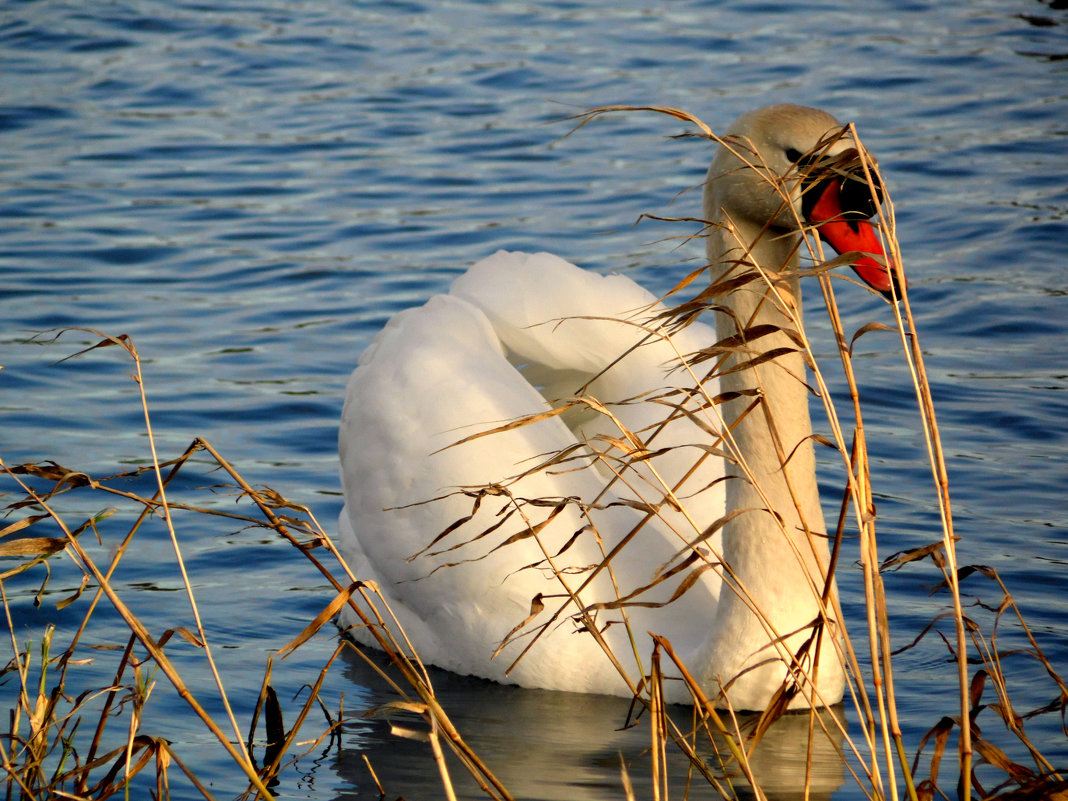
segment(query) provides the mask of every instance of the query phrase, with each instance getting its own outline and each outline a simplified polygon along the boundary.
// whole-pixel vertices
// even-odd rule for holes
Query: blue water
[[[551,250],[593,270],[625,272],[658,292],[691,270],[700,248],[661,241],[683,229],[635,220],[644,212],[683,216],[698,212],[695,192],[710,155],[704,142],[665,138],[686,128],[666,118],[634,115],[604,120],[566,139],[568,113],[611,103],[678,105],[719,128],[749,107],[787,100],[820,106],[856,123],[889,183],[949,466],[961,561],[997,567],[1053,662],[1068,670],[1066,483],[1068,297],[1068,14],[1059,0],[883,3],[805,2],[542,3],[196,2],[8,2],[0,3],[0,371],[1,456],[6,464],[49,459],[99,475],[147,462],[147,444],[130,364],[114,348],[59,363],[98,337],[71,332],[51,344],[26,344],[33,333],[75,325],[131,336],[142,356],[156,440],[164,458],[179,454],[195,435],[210,440],[252,483],[269,485],[310,508],[330,530],[341,504],[336,473],[336,427],[346,379],[359,353],[391,314],[443,289],[466,265],[498,248]],[[331,596],[324,582],[288,545],[263,532],[236,530],[190,514],[177,517],[188,568],[242,725],[247,723],[268,654],[298,633]],[[617,752],[635,745],[582,750],[587,731],[612,731],[626,714],[617,705],[442,679],[458,717],[530,798],[620,797]],[[938,522],[909,380],[891,334],[869,334],[858,348],[884,555],[936,539]],[[278,789],[285,798],[377,798],[360,754],[370,754],[389,796],[433,797],[440,787],[423,745],[391,737],[381,722],[353,722],[339,748],[322,746],[284,774]],[[164,530],[147,526],[123,561],[115,583],[155,632],[189,618]],[[943,646],[932,639],[899,660],[900,705],[911,744],[954,706]],[[78,570],[59,556],[39,609],[31,604],[41,571],[5,581],[18,641],[38,637],[48,621],[70,633],[80,620],[79,607],[55,608],[81,582]],[[161,677],[151,704],[174,748],[228,796],[241,790],[237,776]],[[887,575],[894,624],[904,645],[944,606],[929,565]],[[283,704],[315,676],[336,642],[327,630],[275,670]],[[358,710],[385,696],[358,664],[331,672],[323,696]],[[887,306],[845,286],[837,293],[849,327],[889,320]],[[1022,710],[1052,698],[1036,662],[1017,660]],[[232,498],[204,495],[220,478],[204,469],[174,489],[184,498],[234,508]],[[841,573],[843,604],[862,628],[862,596],[853,553]],[[212,685],[197,651],[180,643],[168,647],[207,697]],[[125,642],[121,620],[104,607],[92,643]],[[1035,733],[1065,765],[1068,749],[1055,723]],[[78,681],[108,683],[114,668],[102,660],[78,669]],[[809,313],[810,334],[831,355],[826,325]],[[561,732],[562,710],[598,721]],[[969,579],[988,603],[1000,600],[989,587]],[[95,498],[75,508],[84,513],[108,504]],[[859,797],[846,780],[836,798]]]

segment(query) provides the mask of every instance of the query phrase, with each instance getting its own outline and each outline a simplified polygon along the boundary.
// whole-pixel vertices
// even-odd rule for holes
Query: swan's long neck
[[[724,588],[705,660],[708,683],[725,682],[756,663],[784,655],[768,645],[769,639],[805,629],[785,642],[794,653],[812,631],[808,626],[817,617],[819,605],[814,592],[822,591],[829,558],[816,480],[804,360],[796,350],[754,367],[724,374],[721,379],[722,391],[744,393],[722,406],[725,422],[734,424],[733,439],[744,463],[728,465],[727,511],[746,510],[731,519],[724,530],[723,557],[734,575]],[[711,266],[733,276],[746,269],[735,264],[738,259],[762,265],[771,280],[794,262],[798,235],[760,229],[734,220],[710,232],[707,248]],[[775,293],[766,280],[760,278],[728,294],[722,301],[734,314],[716,314],[719,339],[737,336],[741,330],[769,324],[792,331],[800,327],[800,297],[797,279],[778,281]],[[730,689],[731,702],[737,707],[762,707],[786,673],[782,661],[744,674]],[[747,351],[730,356],[727,368],[779,348],[796,349],[796,344],[784,333],[773,333],[748,342]],[[719,215],[713,197],[709,210]],[[764,619],[751,610],[760,608]]]

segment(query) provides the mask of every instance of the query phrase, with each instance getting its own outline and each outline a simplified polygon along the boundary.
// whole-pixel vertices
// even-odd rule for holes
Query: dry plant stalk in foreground
[[[0,531],[0,556],[17,561],[0,575],[0,590],[11,636],[12,657],[2,674],[17,687],[6,734],[0,736],[0,762],[6,774],[9,798],[63,797],[104,799],[130,791],[146,768],[154,770],[146,785],[160,798],[169,798],[174,766],[206,798],[214,798],[209,786],[220,777],[199,777],[165,736],[172,726],[141,714],[161,674],[228,755],[248,786],[244,796],[269,798],[280,771],[329,737],[333,743],[344,712],[331,713],[318,695],[328,671],[342,651],[354,646],[343,638],[322,668],[287,731],[271,682],[273,659],[268,661],[257,706],[241,715],[232,708],[225,688],[226,678],[218,671],[183,560],[175,520],[190,515],[213,521],[223,531],[253,527],[270,528],[304,554],[340,592],[337,599],[298,638],[278,650],[281,657],[299,647],[334,616],[342,603],[353,603],[368,625],[383,633],[378,646],[390,656],[400,678],[386,677],[402,698],[393,709],[423,716],[431,725],[431,738],[446,789],[451,785],[439,743],[443,740],[498,798],[510,796],[466,744],[437,703],[424,668],[389,634],[389,613],[380,611],[374,589],[358,581],[331,561],[330,568],[318,560],[321,550],[341,559],[311,512],[267,488],[255,489],[208,443],[197,438],[179,457],[164,462],[157,458],[147,402],[140,394],[151,448],[151,466],[97,478],[50,461],[9,466],[0,459],[0,469],[7,479],[6,525]],[[161,523],[169,533],[196,629],[180,626],[152,633],[136,611],[137,594],[121,595],[110,579],[144,526]],[[5,581],[41,565],[46,573],[36,596],[42,596],[51,577],[50,560],[62,553],[71,558],[83,574],[80,589],[56,605],[68,614],[82,613],[81,622],[67,644],[55,643],[53,626],[40,633],[40,642],[18,645]],[[117,650],[99,650],[83,643],[100,602],[110,603],[130,630],[129,640]],[[177,638],[200,650],[215,688],[190,686],[165,648]],[[115,655],[114,682],[105,687],[77,687],[77,665],[105,659]],[[100,340],[79,354],[105,347],[120,347],[135,362],[135,382],[143,388],[140,358],[130,338],[87,331]],[[168,489],[183,472],[194,472],[205,505],[168,499]],[[245,514],[217,509],[211,496],[228,490],[254,508]],[[298,743],[306,719],[318,706],[327,721],[323,730]],[[146,496],[130,490],[130,481],[151,474],[155,490]],[[222,470],[231,484],[204,481],[204,474]],[[226,713],[220,721],[205,710],[219,700]],[[99,503],[109,506],[88,517],[80,510]],[[96,547],[83,547],[84,535],[97,540]],[[51,536],[26,536],[49,527]],[[262,712],[265,734],[256,737]],[[247,732],[237,722],[248,716]],[[102,550],[104,562],[90,554]]]
[[[355,647],[342,638],[287,730],[270,679],[284,662],[268,663],[256,709],[232,710],[226,694],[227,677],[217,670],[181,555],[175,521],[192,514],[227,532],[237,527],[266,526],[288,541],[332,583],[337,595],[296,639],[278,649],[282,658],[304,644],[348,604],[390,659],[394,670],[385,676],[401,699],[373,714],[417,714],[426,720],[431,750],[447,797],[455,797],[443,749],[450,749],[491,799],[513,797],[458,733],[436,697],[428,674],[374,585],[354,576],[310,511],[269,490],[255,489],[205,441],[198,439],[179,457],[160,462],[153,447],[148,468],[98,478],[48,462],[1,466],[9,482],[0,552],[11,565],[0,577],[9,629],[13,628],[5,582],[26,569],[48,572],[61,553],[82,571],[82,589],[57,605],[68,615],[81,614],[81,623],[68,643],[57,643],[50,629],[24,648],[11,638],[12,655],[4,676],[17,691],[0,751],[11,797],[109,797],[145,782],[161,797],[168,797],[175,770],[208,799],[212,777],[198,777],[182,759],[181,746],[164,740],[165,725],[140,713],[162,675],[216,739],[247,783],[246,797],[271,797],[270,786],[299,753],[335,735],[344,711],[331,712],[318,691],[341,649]],[[843,636],[841,653],[850,679],[847,697],[861,726],[851,733],[831,710],[807,710],[809,733],[825,730],[840,744],[839,756],[865,796],[874,799],[956,797],[1046,798],[1068,793],[1068,785],[1025,734],[1025,720],[1041,713],[1064,715],[1068,690],[1032,636],[1008,591],[992,569],[958,565],[945,465],[934,411],[907,293],[892,305],[895,326],[872,323],[847,333],[839,316],[829,270],[849,259],[824,260],[817,238],[806,232],[812,264],[805,282],[820,285],[852,402],[845,412],[833,407],[822,372],[802,332],[794,340],[810,365],[814,388],[826,410],[827,444],[838,452],[843,468],[843,493],[832,545],[832,568],[848,536],[858,540],[867,614],[862,637]],[[943,526],[942,540],[880,560],[861,410],[852,357],[857,338],[878,329],[896,330],[915,389]],[[727,798],[738,796],[730,777],[741,777],[758,799],[766,796],[750,759],[758,743],[785,713],[788,686],[761,716],[743,717],[708,700],[665,639],[655,639],[635,696],[636,710],[649,718],[654,792],[667,798],[667,748],[685,755],[693,781],[706,781]],[[948,601],[946,647],[951,651],[959,696],[957,713],[937,720],[919,742],[905,742],[898,720],[894,659],[882,574],[918,560],[928,560],[939,572]],[[143,525],[164,524],[171,538],[195,625],[151,632],[137,613],[137,594],[116,590],[110,579]],[[1040,661],[1050,678],[1050,703],[1043,708],[1017,713],[1010,700],[1010,674],[997,643],[1009,623],[1028,643],[1024,656]],[[230,489],[252,508],[244,513],[221,511],[211,503],[167,499],[170,486],[182,472],[226,472]],[[89,652],[82,642],[100,602],[112,605],[130,630],[129,639],[119,650]],[[860,145],[857,165],[879,203],[878,218],[888,253],[901,265],[890,203],[877,170]],[[717,305],[717,295],[730,287],[712,285],[665,317],[646,322],[651,332],[663,337]],[[216,687],[190,688],[166,650],[176,637],[201,651]],[[685,678],[695,703],[689,724],[680,724],[663,703],[662,668],[669,663]],[[640,464],[648,451],[643,432],[624,432],[612,442],[611,460],[621,472]],[[107,687],[75,687],[79,659],[115,659],[114,681]],[[961,583],[986,578],[999,595],[986,622],[976,618],[983,607],[966,607]],[[696,375],[709,374],[740,344],[728,341],[684,365]],[[91,348],[118,347],[134,362],[138,386],[142,385],[140,358],[130,339],[91,332],[98,341]],[[298,744],[297,737],[317,705],[326,718],[323,730]],[[702,121],[674,109],[651,109],[697,125],[700,137],[722,142]],[[128,481],[148,473],[154,480],[150,494],[131,492]],[[205,712],[207,693],[224,702],[222,721]],[[614,606],[573,611],[596,631],[595,614]],[[978,716],[985,711],[984,722],[1002,721],[996,737],[981,730]],[[906,634],[918,644],[943,621],[935,619],[926,630]],[[576,455],[564,455],[538,469],[559,469]],[[83,548],[84,535],[97,539],[104,548]],[[142,392],[146,429],[153,444],[149,411]],[[608,112],[636,110],[623,107],[591,111],[589,119]],[[701,278],[698,269],[671,294]],[[1007,755],[1013,750],[1026,754],[1028,765]],[[625,611],[629,597],[620,597],[613,609]],[[256,737],[261,712],[267,736]],[[644,632],[633,632],[634,643],[648,642]],[[745,280],[774,281],[760,273]],[[723,399],[706,398],[713,410]]]

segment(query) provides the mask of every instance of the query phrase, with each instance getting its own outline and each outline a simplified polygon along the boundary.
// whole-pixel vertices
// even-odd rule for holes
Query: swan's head
[[[869,220],[876,211],[876,203],[860,165],[856,145],[847,128],[826,112],[808,107],[786,104],[757,109],[741,116],[729,128],[710,167],[705,190],[705,219],[755,237],[780,238],[807,225],[817,226],[822,238],[839,253],[857,251],[873,255],[858,259],[852,267],[875,290],[889,296],[894,274],[883,265],[890,263]],[[772,269],[781,265],[761,265]],[[752,246],[753,240],[741,244]]]

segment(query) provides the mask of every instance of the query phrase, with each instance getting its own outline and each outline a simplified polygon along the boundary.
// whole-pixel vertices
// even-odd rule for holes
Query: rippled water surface
[[[1068,251],[1068,14],[1059,0],[881,3],[818,2],[504,3],[240,2],[5,2],[0,13],[0,320],[1,456],[7,464],[48,459],[104,475],[149,458],[130,362],[107,350],[60,362],[97,338],[70,332],[53,344],[26,344],[35,332],[78,325],[132,337],[141,355],[161,455],[178,455],[195,435],[208,439],[250,479],[309,506],[330,530],[341,504],[336,473],[336,427],[346,380],[360,351],[393,313],[444,289],[467,264],[499,248],[554,251],[592,270],[624,272],[660,292],[691,270],[701,248],[659,241],[688,229],[634,221],[643,213],[694,216],[699,184],[711,152],[700,140],[666,138],[686,129],[668,118],[634,115],[599,122],[566,139],[566,114],[608,103],[678,105],[719,128],[748,108],[782,100],[817,105],[856,123],[889,182],[947,454],[962,561],[996,566],[1055,664],[1068,669],[1066,502]],[[619,798],[618,753],[637,753],[642,740],[609,735],[626,716],[625,704],[440,678],[461,724],[521,796],[536,798]],[[187,563],[240,719],[248,720],[268,654],[298,633],[332,593],[287,544],[249,530],[224,535],[192,516],[181,530]],[[939,531],[910,384],[891,336],[872,334],[859,347],[884,549],[924,545]],[[422,744],[391,737],[380,720],[348,726],[339,747],[313,751],[282,779],[282,797],[377,798],[361,756],[370,755],[390,796],[435,797],[441,788]],[[123,597],[161,631],[187,614],[165,532],[146,528],[115,578]],[[913,739],[955,708],[940,644],[903,655],[898,669],[905,729]],[[55,607],[81,580],[69,563],[58,559],[39,608],[32,603],[41,573],[5,580],[18,641],[38,636],[48,621],[69,632],[81,615]],[[227,797],[241,790],[238,778],[174,694],[161,687],[151,703],[168,739]],[[945,603],[929,596],[931,571],[906,570],[886,576],[895,620],[905,644]],[[364,666],[353,661],[330,673],[324,695],[357,710],[385,697]],[[330,630],[296,653],[275,678],[284,702],[314,677],[336,641]],[[844,285],[838,296],[850,328],[889,318],[886,305]],[[850,563],[840,578],[846,611],[863,626],[860,576]],[[123,643],[128,635],[115,613],[102,607],[93,644]],[[176,644],[175,655],[210,695],[211,681],[194,650]],[[1052,724],[1037,730],[1062,765],[1068,760],[1063,734]],[[823,784],[842,798],[859,797],[845,777],[829,775]],[[108,683],[111,668],[79,667],[87,682]],[[808,326],[830,354],[827,326],[813,313]],[[190,492],[217,480],[205,473],[183,479]],[[1050,700],[1025,696],[1023,709]]]

